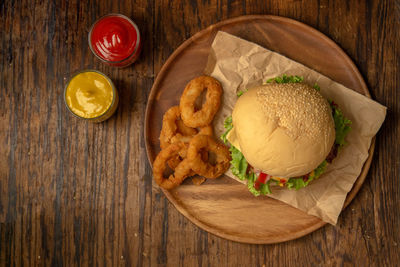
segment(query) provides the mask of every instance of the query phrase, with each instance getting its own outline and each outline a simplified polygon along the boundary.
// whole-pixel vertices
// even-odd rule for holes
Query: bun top
[[[328,156],[335,139],[335,131],[331,108],[328,102],[318,91],[304,83],[292,83],[282,84],[272,83],[250,89],[239,98],[235,105],[232,116],[233,128],[228,138],[243,154],[250,165],[271,175],[282,177],[295,177],[304,175],[315,169]]]

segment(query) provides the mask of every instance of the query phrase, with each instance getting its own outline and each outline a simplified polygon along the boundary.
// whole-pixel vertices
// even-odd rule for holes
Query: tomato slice
[[[257,180],[261,183],[265,184],[268,176],[266,173],[261,172],[259,175]]]
[[[265,173],[261,172],[260,173],[256,181],[255,182],[255,186],[254,184],[255,189],[259,190],[261,182],[263,184],[265,184],[267,180],[267,179],[271,176]]]

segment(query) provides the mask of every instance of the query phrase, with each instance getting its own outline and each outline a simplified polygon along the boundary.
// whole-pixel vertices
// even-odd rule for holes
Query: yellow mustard
[[[102,73],[95,71],[84,71],[74,76],[69,82],[65,90],[65,102],[71,112],[79,117],[97,122],[103,121],[111,116],[116,109],[118,102],[118,95],[110,79],[109,79]]]

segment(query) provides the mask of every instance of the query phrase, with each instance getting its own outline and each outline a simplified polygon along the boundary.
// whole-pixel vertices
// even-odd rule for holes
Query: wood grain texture
[[[320,72],[350,88],[366,96],[370,96],[364,80],[354,64],[342,50],[323,34],[303,24],[293,20],[276,16],[251,15],[233,18],[212,25],[194,35],[175,50],[165,63],[156,78],[148,98],[148,103],[146,109],[144,130],[147,154],[150,162],[153,162],[160,149],[159,139],[163,115],[170,107],[178,104],[182,92],[189,80],[204,73],[211,45],[218,31],[224,31],[280,53]],[[233,182],[228,176],[214,181],[209,180],[199,188],[190,182],[171,191],[162,190],[167,197],[180,212],[199,227],[215,235],[235,241],[256,244],[271,244],[291,240],[305,235],[326,224],[314,216],[309,216],[302,212],[295,212],[293,208],[278,201],[262,197],[254,198],[243,185]],[[345,207],[349,204],[359,190],[365,179],[369,168],[374,150],[374,140],[371,145],[370,154],[364,165],[363,169],[347,198],[345,202]]]
[[[400,189],[398,179],[400,175],[399,147],[400,81],[399,29],[400,5],[398,1],[281,1],[202,1],[165,0],[159,1],[30,1],[0,1],[0,266],[86,266],[90,265],[109,266],[264,266],[398,266],[400,261]],[[318,29],[339,44],[354,61],[366,81],[373,98],[388,107],[388,115],[376,139],[375,153],[367,179],[355,199],[341,215],[337,227],[326,226],[300,239],[275,245],[248,245],[225,240],[199,229],[177,211],[153,182],[144,147],[143,123],[146,101],[155,77],[170,54],[185,40],[200,30],[219,21],[247,14],[270,14],[284,16],[298,20]],[[67,112],[62,99],[62,90],[71,72],[85,68],[94,68],[106,73],[116,84],[121,98],[119,107],[115,115],[104,123],[93,124],[78,120]],[[104,65],[90,53],[87,43],[87,31],[96,18],[111,12],[120,12],[132,18],[143,32],[144,44],[141,58],[134,66],[124,69],[116,69]]]

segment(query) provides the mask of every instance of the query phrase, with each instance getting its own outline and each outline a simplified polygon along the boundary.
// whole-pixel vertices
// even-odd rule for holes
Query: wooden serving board
[[[145,137],[148,159],[152,163],[159,150],[159,136],[164,112],[170,107],[179,103],[179,98],[187,82],[193,78],[202,74],[206,64],[211,44],[217,32],[221,30],[255,43],[286,56],[311,68],[350,88],[370,97],[366,84],[353,62],[334,42],[318,31],[297,21],[281,17],[256,15],[239,17],[221,22],[211,26],[188,39],[170,56],[158,75],[151,90],[147,105],[145,121]],[[284,203],[267,197],[254,197],[245,186],[227,177],[223,177],[215,180],[208,180],[200,186],[193,185],[189,178],[182,185],[171,191],[163,190],[166,196],[182,214],[199,227],[218,236],[240,242],[263,244],[281,242],[294,239],[305,235],[323,226],[324,222]],[[374,146],[374,139],[370,149],[370,154],[360,176],[346,199],[345,206],[349,204],[356,194],[364,181],[371,162]]]

